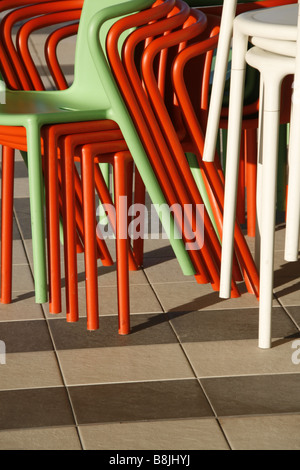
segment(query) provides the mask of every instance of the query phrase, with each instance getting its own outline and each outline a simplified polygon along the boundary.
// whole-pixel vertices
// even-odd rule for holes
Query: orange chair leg
[[[77,321],[79,316],[78,311],[78,293],[77,270],[76,230],[75,207],[74,171],[74,161],[72,151],[71,152],[72,141],[70,137],[66,136],[62,161],[63,169],[63,173],[64,215],[64,222],[63,220],[65,238],[64,242],[65,264],[66,297],[67,321],[72,322]]]
[[[257,154],[256,133],[256,129],[248,129],[245,133],[247,150],[246,157],[246,177],[247,199],[247,232],[249,237],[255,237],[256,223],[256,184],[257,162]]]
[[[14,171],[14,150],[9,147],[3,147],[2,154],[2,210],[1,233],[1,303],[7,304],[11,302],[12,282],[12,254],[13,218],[13,205]]]
[[[119,334],[125,335],[130,333],[130,316],[129,293],[129,282],[128,247],[129,243],[128,232],[128,205],[127,194],[128,190],[127,185],[127,168],[129,163],[131,163],[131,158],[129,152],[122,152],[115,155],[114,160],[114,176],[116,216],[116,229],[117,233],[116,240],[117,262],[118,295],[119,313]]]
[[[98,293],[97,264],[97,249],[96,234],[95,219],[96,209],[95,205],[94,162],[93,157],[87,146],[82,149],[82,192],[84,221],[85,257],[86,285],[86,300],[87,322],[87,329],[91,331],[99,329],[99,316]]]

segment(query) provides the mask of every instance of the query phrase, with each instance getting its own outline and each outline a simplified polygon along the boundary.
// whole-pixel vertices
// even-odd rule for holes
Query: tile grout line
[[[220,422],[216,412],[211,402],[208,397],[206,392],[201,382],[201,379],[198,378],[195,370],[184,348],[174,327],[168,317],[168,322],[173,332],[176,337],[182,351],[198,383],[209,405],[217,423],[220,430],[230,450],[233,450],[226,435],[225,431],[222,426]],[[168,315],[160,301],[160,300],[155,290],[146,273],[143,269],[145,275],[153,292],[156,297],[158,302],[161,307],[163,312]]]
[[[62,382],[68,396],[69,404],[71,408],[76,430],[78,437],[80,445],[83,450],[83,444],[78,427],[79,427],[76,417],[75,411],[73,406],[68,387],[67,386],[59,359],[56,348],[52,333],[49,325],[49,321],[46,315],[44,310],[43,305],[39,305],[43,314],[44,320],[46,323],[50,338],[52,343],[53,349],[57,363],[58,368],[60,373]],[[28,262],[29,269],[34,282],[34,277],[31,264],[30,263],[29,257],[24,239],[15,208],[13,209],[18,230],[20,234],[21,240],[24,250],[25,255]]]

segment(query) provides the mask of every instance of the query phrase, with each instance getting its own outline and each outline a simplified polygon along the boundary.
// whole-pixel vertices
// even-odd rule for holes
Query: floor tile
[[[20,239],[15,239],[14,237],[13,242],[13,265],[27,265],[28,263],[23,243]],[[1,240],[0,242],[0,248],[1,246]]]
[[[1,330],[1,322],[8,322],[18,320],[30,320],[43,319],[44,317],[42,306],[39,304],[35,303],[35,296],[34,291],[30,291],[18,292],[12,292],[12,302],[9,304],[0,304],[0,332]]]
[[[144,259],[150,258],[153,266],[156,259],[159,264],[161,259],[176,258],[173,250],[168,239],[164,239],[161,237],[158,239],[153,239],[150,237],[144,240]]]
[[[287,311],[291,316],[291,317],[293,320],[297,325],[300,330],[300,305],[298,306],[289,306],[285,307]]]
[[[291,305],[292,306],[300,306],[300,296],[299,292],[300,284],[300,260],[296,262],[290,263],[284,261],[282,255],[282,259],[275,259],[274,287],[274,291],[277,299],[279,300],[282,305],[287,306]]]
[[[69,404],[67,392],[63,387],[55,387],[53,388],[46,388],[22,390],[18,390],[0,391],[0,399],[2,404],[0,412],[0,430],[9,429],[31,428],[53,426],[66,426],[75,424],[71,408]]]
[[[163,450],[230,450],[218,425],[214,419],[206,418],[204,419],[169,420],[155,422],[154,421],[131,423],[112,423],[100,425],[84,426],[80,426],[79,430],[85,450]]]
[[[294,364],[292,360],[293,348],[292,350],[293,339],[274,346],[270,349],[262,349],[258,347],[258,341],[256,340],[215,341],[184,343],[183,347],[195,371],[197,377],[217,377],[249,375],[281,374],[288,373],[300,373],[300,367]]]
[[[181,342],[197,342],[214,341],[237,340],[245,340],[258,338],[258,308],[245,308],[243,309],[221,310],[221,309],[184,312],[168,312],[168,316]],[[272,318],[272,338],[278,338],[289,337],[296,334],[298,331],[296,327],[282,307],[274,307]]]
[[[117,276],[116,265],[108,266],[101,266],[100,261],[98,264],[98,284],[99,288],[117,285]],[[130,285],[139,285],[148,284],[148,281],[142,269],[135,271],[129,271],[129,277]],[[84,262],[80,261],[78,264],[78,287],[85,287],[85,267]],[[62,269],[62,276],[64,276],[64,266]]]
[[[4,431],[0,431],[0,450],[13,450],[17,451],[39,450],[82,450],[81,444],[75,427],[69,427],[66,426],[62,427],[54,427],[42,429],[27,429]]]
[[[237,418],[221,418],[220,423],[228,439],[233,450],[265,450],[269,451],[276,450],[300,450],[300,415],[283,415],[279,416],[265,416]]]
[[[181,269],[177,259],[169,258],[145,258],[144,265],[144,270],[151,284],[152,283],[156,283],[189,282],[196,284],[196,282],[193,276],[184,276]]]
[[[156,420],[208,417],[212,417],[212,412],[204,394],[196,380],[179,380],[163,381],[117,384],[110,384],[90,386],[70,387],[69,390],[71,400],[78,424],[86,424],[112,422]]]
[[[46,351],[38,351],[38,352],[6,354],[6,364],[0,366],[0,390],[50,387],[63,385],[61,373],[54,352]]]
[[[12,282],[12,291],[15,292],[24,291],[29,292],[33,292],[34,294],[34,282],[32,274],[30,269],[28,265],[18,265],[17,267],[13,265]]]
[[[238,298],[230,299],[221,299],[218,292],[214,291],[210,285],[202,285],[192,282],[176,282],[172,283],[153,283],[153,287],[165,311],[183,311],[225,309],[258,308],[258,302],[255,296],[244,291],[244,285],[241,286],[242,295]],[[278,303],[274,299],[274,305]]]
[[[130,286],[130,314],[143,313],[157,313],[162,312],[162,308],[156,296],[151,287],[147,284],[134,284]],[[99,314],[101,317],[109,315],[118,315],[118,309],[117,286],[99,286],[98,293],[98,302]],[[86,317],[86,292],[84,287],[78,287],[78,299],[79,317]],[[55,316],[55,318],[66,318],[66,310],[65,289],[62,287],[61,295],[62,303],[62,310],[61,314]],[[49,314],[49,305],[45,303],[44,308],[45,313],[48,318],[54,318],[52,314]]]
[[[154,344],[156,345],[106,348],[98,348],[74,350],[63,350],[58,352],[59,361],[66,384],[67,385],[95,384],[119,382],[129,382],[194,378],[194,375],[182,350],[178,344]]]
[[[6,346],[6,353],[30,352],[43,351],[49,351],[53,350],[53,346],[46,322],[42,320],[34,320],[32,321],[22,321],[0,322],[0,334],[1,340],[5,342]]]
[[[77,322],[72,324],[68,323],[64,320],[50,320],[49,323],[54,343],[57,350],[68,349],[94,348],[141,345],[177,343],[177,339],[164,314],[152,315],[132,315],[131,320],[131,333],[128,335],[118,335],[118,324],[117,317],[113,316],[104,316],[100,318],[100,329],[89,333],[86,329],[86,320],[82,318]]]
[[[263,415],[283,413],[300,413],[300,396],[299,392],[300,382],[300,373],[295,374],[270,375],[216,378],[205,378],[200,380],[213,408],[219,417],[226,416],[249,415]]]

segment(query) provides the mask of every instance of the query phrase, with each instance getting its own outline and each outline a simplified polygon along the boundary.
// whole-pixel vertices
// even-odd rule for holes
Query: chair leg
[[[242,115],[243,95],[246,65],[245,60],[245,55],[247,48],[247,38],[237,33],[233,37],[232,60],[232,67],[230,89],[229,115],[227,145],[226,154],[231,156],[226,161],[225,189],[224,204],[224,214],[222,240],[222,253],[221,264],[220,287],[220,298],[229,298],[231,290],[231,278],[234,244],[234,233],[235,225],[238,177],[240,146],[240,139],[242,124]]]
[[[134,199],[134,203],[143,206],[145,205],[145,187],[142,179],[137,169],[135,169],[135,176]],[[143,234],[144,236],[144,228],[141,229],[142,236],[138,238],[133,240],[133,251],[134,257],[136,261],[137,266],[139,267],[143,265],[144,240]],[[141,213],[141,217],[145,216]]]
[[[64,228],[64,242],[65,264],[66,299],[67,321],[72,322],[76,322],[79,316],[78,311],[78,294],[77,271],[76,229],[75,208],[74,168],[74,160],[72,152],[72,142],[71,137],[65,137],[62,159],[63,180],[64,208],[63,220]]]
[[[257,158],[256,129],[248,129],[245,131],[246,149],[247,147],[246,156],[246,177],[247,199],[247,232],[249,237],[255,237],[256,223],[256,182],[257,162]]]
[[[61,272],[60,249],[60,225],[59,202],[58,165],[56,151],[56,145],[50,129],[45,137],[44,162],[45,160],[44,168],[45,176],[46,198],[47,230],[48,256],[49,297],[49,312],[54,314],[61,312]]]
[[[1,223],[1,303],[7,304],[11,302],[12,292],[12,261],[13,239],[12,241],[13,233],[13,202],[14,180],[14,151],[12,148],[3,146],[2,151],[2,196],[1,201],[2,208],[1,212],[2,216]]]
[[[277,152],[279,121],[279,112],[264,111],[263,169],[262,205],[261,236],[260,271],[260,290],[259,313],[259,348],[271,348],[271,321],[273,297],[273,280],[274,258],[275,217],[276,215],[276,192],[277,170]]]
[[[36,303],[44,303],[48,301],[47,288],[46,257],[45,242],[44,211],[43,183],[42,172],[40,128],[37,122],[33,121],[27,125],[27,141],[28,163],[28,173],[30,198],[31,223],[34,273],[35,293]]]
[[[299,156],[300,140],[299,124],[300,120],[300,112],[299,91],[294,97],[292,107],[292,113],[290,129],[289,149],[288,158],[289,169],[288,182],[287,210],[286,217],[286,232],[285,245],[284,260],[293,262],[298,260],[299,246],[300,218],[300,160]],[[295,80],[296,87],[300,84]]]
[[[96,232],[95,219],[96,215],[95,198],[95,193],[94,160],[92,155],[87,146],[84,146],[82,150],[82,180],[83,202],[85,250],[84,254],[85,258],[86,286],[86,300],[87,322],[87,329],[91,331],[99,329],[99,316],[98,293],[97,262],[97,251]]]
[[[132,161],[129,152],[120,152],[114,156],[114,174],[116,218],[116,229],[117,233],[116,240],[117,262],[117,276],[118,294],[119,316],[119,334],[125,335],[130,333],[130,316],[129,293],[129,276],[128,253],[129,238],[128,237],[128,204],[127,195],[128,191],[127,184],[127,170],[128,166]]]

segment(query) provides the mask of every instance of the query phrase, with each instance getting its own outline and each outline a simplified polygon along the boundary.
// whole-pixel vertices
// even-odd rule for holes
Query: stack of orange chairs
[[[204,164],[201,158],[204,137],[212,53],[217,47],[219,24],[219,18],[189,7],[183,0],[156,0],[151,7],[116,20],[107,34],[106,43],[107,60],[169,207],[173,207],[175,220],[182,229],[182,212],[185,216],[183,236],[198,284],[210,283],[214,290],[218,291],[220,270],[224,176],[219,162]],[[131,247],[126,230],[128,225],[128,207],[120,203],[125,200],[130,204],[134,187],[134,202],[144,203],[147,187],[117,123],[108,119],[92,120],[83,122],[45,125],[41,133],[46,200],[50,313],[61,312],[61,283],[59,222],[63,220],[67,320],[71,322],[79,320],[76,252],[84,250],[86,275],[87,330],[97,330],[99,325],[97,258],[105,265],[111,265],[113,261],[105,242],[96,232],[98,223],[95,204],[95,193],[104,205],[114,203],[116,210],[116,222],[112,221],[116,235],[118,287],[118,332],[127,335],[130,331],[129,269],[139,269],[142,263],[143,242],[137,239]],[[59,41],[77,32],[83,0],[63,2],[34,0],[21,2],[4,0],[1,9],[16,9],[14,14],[9,13],[0,30],[5,32],[1,70],[7,85],[13,89],[40,90],[44,88],[27,48],[29,34],[44,26],[72,20],[71,24],[59,26],[49,37],[46,44],[46,59],[57,87],[64,90],[68,86],[57,59],[56,49]],[[9,253],[5,265],[11,265],[11,254],[12,193],[7,189],[13,182],[13,149],[27,150],[26,131],[21,127],[0,126],[0,143],[4,145],[3,162],[2,213],[6,214],[4,222],[2,217],[2,253]],[[238,223],[236,229],[236,267],[232,282],[232,297],[240,296],[237,283],[245,279],[248,291],[258,296],[258,273]],[[217,233],[209,216],[187,160],[186,152],[195,154],[218,227]],[[98,163],[112,164],[114,171],[114,200],[111,196]],[[9,39],[12,25],[21,18],[27,20],[17,37],[17,46]],[[11,285],[3,274],[2,279],[2,301],[10,301]],[[195,101],[194,86],[187,78],[187,70],[197,81],[197,100],[201,95],[201,101]],[[125,31],[128,35],[120,52],[118,41]],[[75,163],[80,165],[80,173]]]

